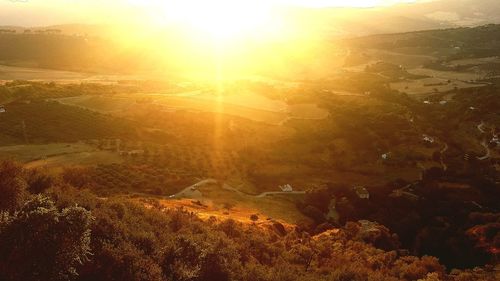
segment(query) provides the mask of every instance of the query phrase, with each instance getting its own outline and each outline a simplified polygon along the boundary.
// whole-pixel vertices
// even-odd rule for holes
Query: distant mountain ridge
[[[359,36],[377,34],[398,33],[425,30],[439,29],[459,27],[470,27],[488,24],[500,23],[500,1],[496,0],[437,0],[439,1],[422,2],[410,4],[403,4],[387,7],[365,9],[359,8],[343,8],[321,9],[302,11],[302,13],[309,14],[311,18],[323,18],[317,26],[318,29],[322,26],[328,26],[331,33],[338,36]]]
[[[332,37],[345,37],[407,32],[425,30],[476,26],[493,23],[500,23],[500,1],[496,0],[439,0],[435,1],[427,1],[410,4],[401,4],[387,7],[367,8],[291,8],[287,10],[293,24],[308,32],[319,33],[323,35],[327,34]],[[64,24],[42,27],[0,26],[0,29],[7,27],[22,33],[24,29],[60,29],[63,34],[73,35],[75,34],[104,36],[112,30],[123,26],[119,24],[114,25],[110,24],[106,25],[81,23],[79,24]],[[3,15],[4,12],[0,11],[0,19],[8,19],[9,17]],[[0,21],[0,25],[9,23]]]

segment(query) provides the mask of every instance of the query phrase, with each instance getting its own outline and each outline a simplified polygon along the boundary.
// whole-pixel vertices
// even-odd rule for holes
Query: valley
[[[500,250],[498,240],[500,164],[500,45],[498,39],[500,24],[471,28],[459,28],[335,39],[335,56],[326,53],[315,66],[329,71],[295,70],[280,75],[234,75],[237,79],[185,79],[185,73],[170,76],[158,74],[142,75],[143,71],[124,73],[66,66],[67,53],[52,69],[39,67],[45,60],[26,66],[0,66],[0,157],[8,171],[18,169],[29,186],[36,186],[28,171],[54,178],[54,189],[48,189],[61,205],[74,200],[101,212],[115,212],[118,217],[132,216],[127,224],[134,225],[133,213],[148,212],[173,215],[167,227],[180,232],[176,217],[186,225],[210,224],[214,227],[231,225],[231,231],[269,231],[266,235],[288,247],[288,237],[298,245],[332,238],[348,243],[367,229],[377,234],[364,236],[362,240],[394,255],[394,260],[416,256],[419,262],[431,256],[449,269],[469,269],[496,263]],[[422,274],[403,280],[424,280]],[[1,63],[14,63],[0,54]],[[11,160],[23,167],[10,168]],[[104,222],[109,214],[97,213]]]

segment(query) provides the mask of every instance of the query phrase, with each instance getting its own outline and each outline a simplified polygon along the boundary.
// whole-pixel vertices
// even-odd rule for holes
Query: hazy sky
[[[129,18],[137,18],[138,15],[144,15],[160,6],[169,5],[165,3],[187,0],[0,0],[0,25],[21,25],[26,26],[51,25],[69,23],[100,23],[121,21],[125,21]],[[422,0],[265,0],[269,4],[269,2],[287,5],[294,5],[310,7],[347,7],[369,7],[381,5],[388,5],[405,2],[405,3],[418,1]],[[202,1],[206,3],[209,1],[225,1],[223,0],[191,0],[195,6],[196,1]],[[249,0],[232,0],[235,1],[251,1]],[[252,0],[255,2],[263,0]]]

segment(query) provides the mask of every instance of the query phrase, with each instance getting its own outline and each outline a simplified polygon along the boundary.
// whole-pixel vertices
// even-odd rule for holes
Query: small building
[[[435,141],[436,140],[432,137],[425,134],[424,135],[423,133],[422,138],[425,142],[434,143]]]
[[[279,186],[282,191],[285,192],[293,192],[293,189],[291,185],[289,184],[284,184],[286,185]]]
[[[381,155],[381,158],[384,160],[388,160],[390,157],[391,152],[387,152],[389,153],[385,153]]]
[[[445,100],[443,100],[438,103],[441,105],[443,105],[447,104],[447,101]]]
[[[5,113],[6,111],[5,107],[0,105],[0,113]]]
[[[355,186],[353,189],[357,195],[360,199],[369,199],[369,192],[365,187],[361,186]]]
[[[498,135],[494,135],[490,141],[490,143],[491,143],[497,146],[500,146],[500,137],[499,139]]]

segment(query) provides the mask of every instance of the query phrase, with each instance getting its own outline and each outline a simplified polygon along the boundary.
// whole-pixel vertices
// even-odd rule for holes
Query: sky
[[[0,25],[42,26],[72,23],[111,23],[123,21],[139,17],[146,17],[151,14],[170,6],[180,2],[185,3],[189,1],[193,7],[200,3],[210,3],[215,2],[220,4],[229,1],[227,0],[0,0]],[[236,2],[257,3],[272,3],[278,5],[287,5],[308,7],[312,8],[331,7],[371,7],[383,5],[390,5],[401,3],[415,2],[420,0],[232,0],[231,4]]]

